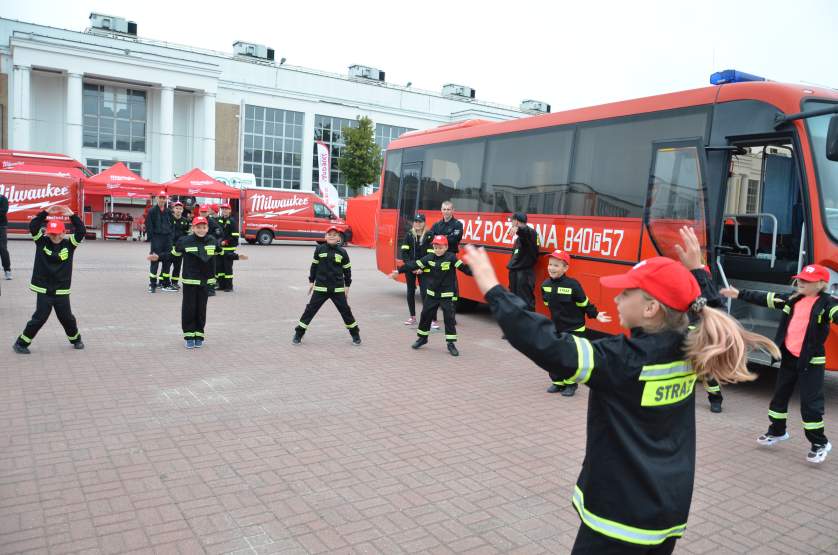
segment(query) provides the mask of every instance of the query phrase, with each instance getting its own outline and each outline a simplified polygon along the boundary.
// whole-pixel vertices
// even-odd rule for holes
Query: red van
[[[344,220],[335,215],[314,192],[283,189],[252,188],[243,190],[242,220],[241,227],[245,239],[252,244],[270,245],[273,240],[287,240],[322,241],[326,230],[332,226],[338,227],[343,243],[350,243],[352,235],[351,230]]]

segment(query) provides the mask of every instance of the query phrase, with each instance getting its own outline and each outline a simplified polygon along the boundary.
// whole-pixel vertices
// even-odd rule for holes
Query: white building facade
[[[65,153],[97,172],[120,160],[146,178],[162,183],[195,167],[210,170],[254,173],[260,186],[310,190],[316,178],[315,141],[327,142],[333,157],[332,180],[343,197],[346,193],[345,180],[336,166],[343,147],[341,128],[354,125],[358,116],[368,116],[376,125],[376,140],[383,149],[390,140],[406,131],[469,119],[505,120],[526,115],[521,109],[409,88],[367,78],[344,76],[288,65],[268,59],[196,49],[93,28],[80,32],[0,18],[0,105],[3,109],[2,148]]]

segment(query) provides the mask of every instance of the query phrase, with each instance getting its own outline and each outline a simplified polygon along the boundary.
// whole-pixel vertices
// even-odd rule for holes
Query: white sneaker
[[[813,448],[807,455],[807,461],[811,463],[816,464],[822,463],[825,459],[827,455],[831,450],[832,446],[830,442],[827,442],[826,445],[817,446],[813,446]]]
[[[764,446],[772,446],[778,442],[788,440],[790,436],[787,432],[781,436],[775,436],[768,433],[762,435],[757,439],[757,443]]]
[[[440,329],[440,327],[437,321],[432,321],[431,326],[432,329],[436,330]]]
[[[12,275],[11,271],[4,271],[4,274],[5,280],[12,280]]]
[[[412,316],[411,315],[404,323],[404,325],[410,326],[411,325],[415,325],[416,323],[416,318]]]

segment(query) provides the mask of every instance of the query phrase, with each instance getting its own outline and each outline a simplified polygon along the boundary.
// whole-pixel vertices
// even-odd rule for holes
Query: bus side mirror
[[[830,120],[828,127],[826,142],[826,156],[828,160],[834,161],[838,161],[838,115],[833,115]]]

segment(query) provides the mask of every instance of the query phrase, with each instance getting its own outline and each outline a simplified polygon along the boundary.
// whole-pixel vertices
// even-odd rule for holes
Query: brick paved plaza
[[[461,358],[448,356],[441,333],[432,335],[430,345],[417,353],[409,349],[415,333],[401,323],[407,317],[402,284],[387,280],[375,267],[374,251],[350,247],[355,282],[350,297],[365,343],[356,349],[331,304],[322,309],[300,347],[291,346],[292,329],[304,307],[312,245],[243,246],[252,259],[236,264],[236,292],[209,299],[207,344],[202,350],[185,351],[179,332],[180,293],[146,293],[146,244],[93,241],[83,244],[76,256],[72,301],[87,350],[72,351],[54,315],[33,343],[31,357],[15,355],[10,347],[33,311],[35,295],[26,288],[32,265],[32,242],[13,239],[10,244],[15,280],[1,283],[0,314],[0,553],[567,553],[580,523],[569,501],[584,453],[587,390],[570,399],[544,393],[548,377],[505,344],[487,312],[459,315]],[[725,388],[725,413],[711,415],[703,391],[697,396],[698,452],[696,487],[688,528],[675,553],[838,553],[838,451],[819,467],[808,465],[797,400],[789,407],[792,439],[773,451],[758,449],[754,438],[765,429],[773,373],[754,384]],[[827,433],[838,439],[838,374],[827,376]]]

